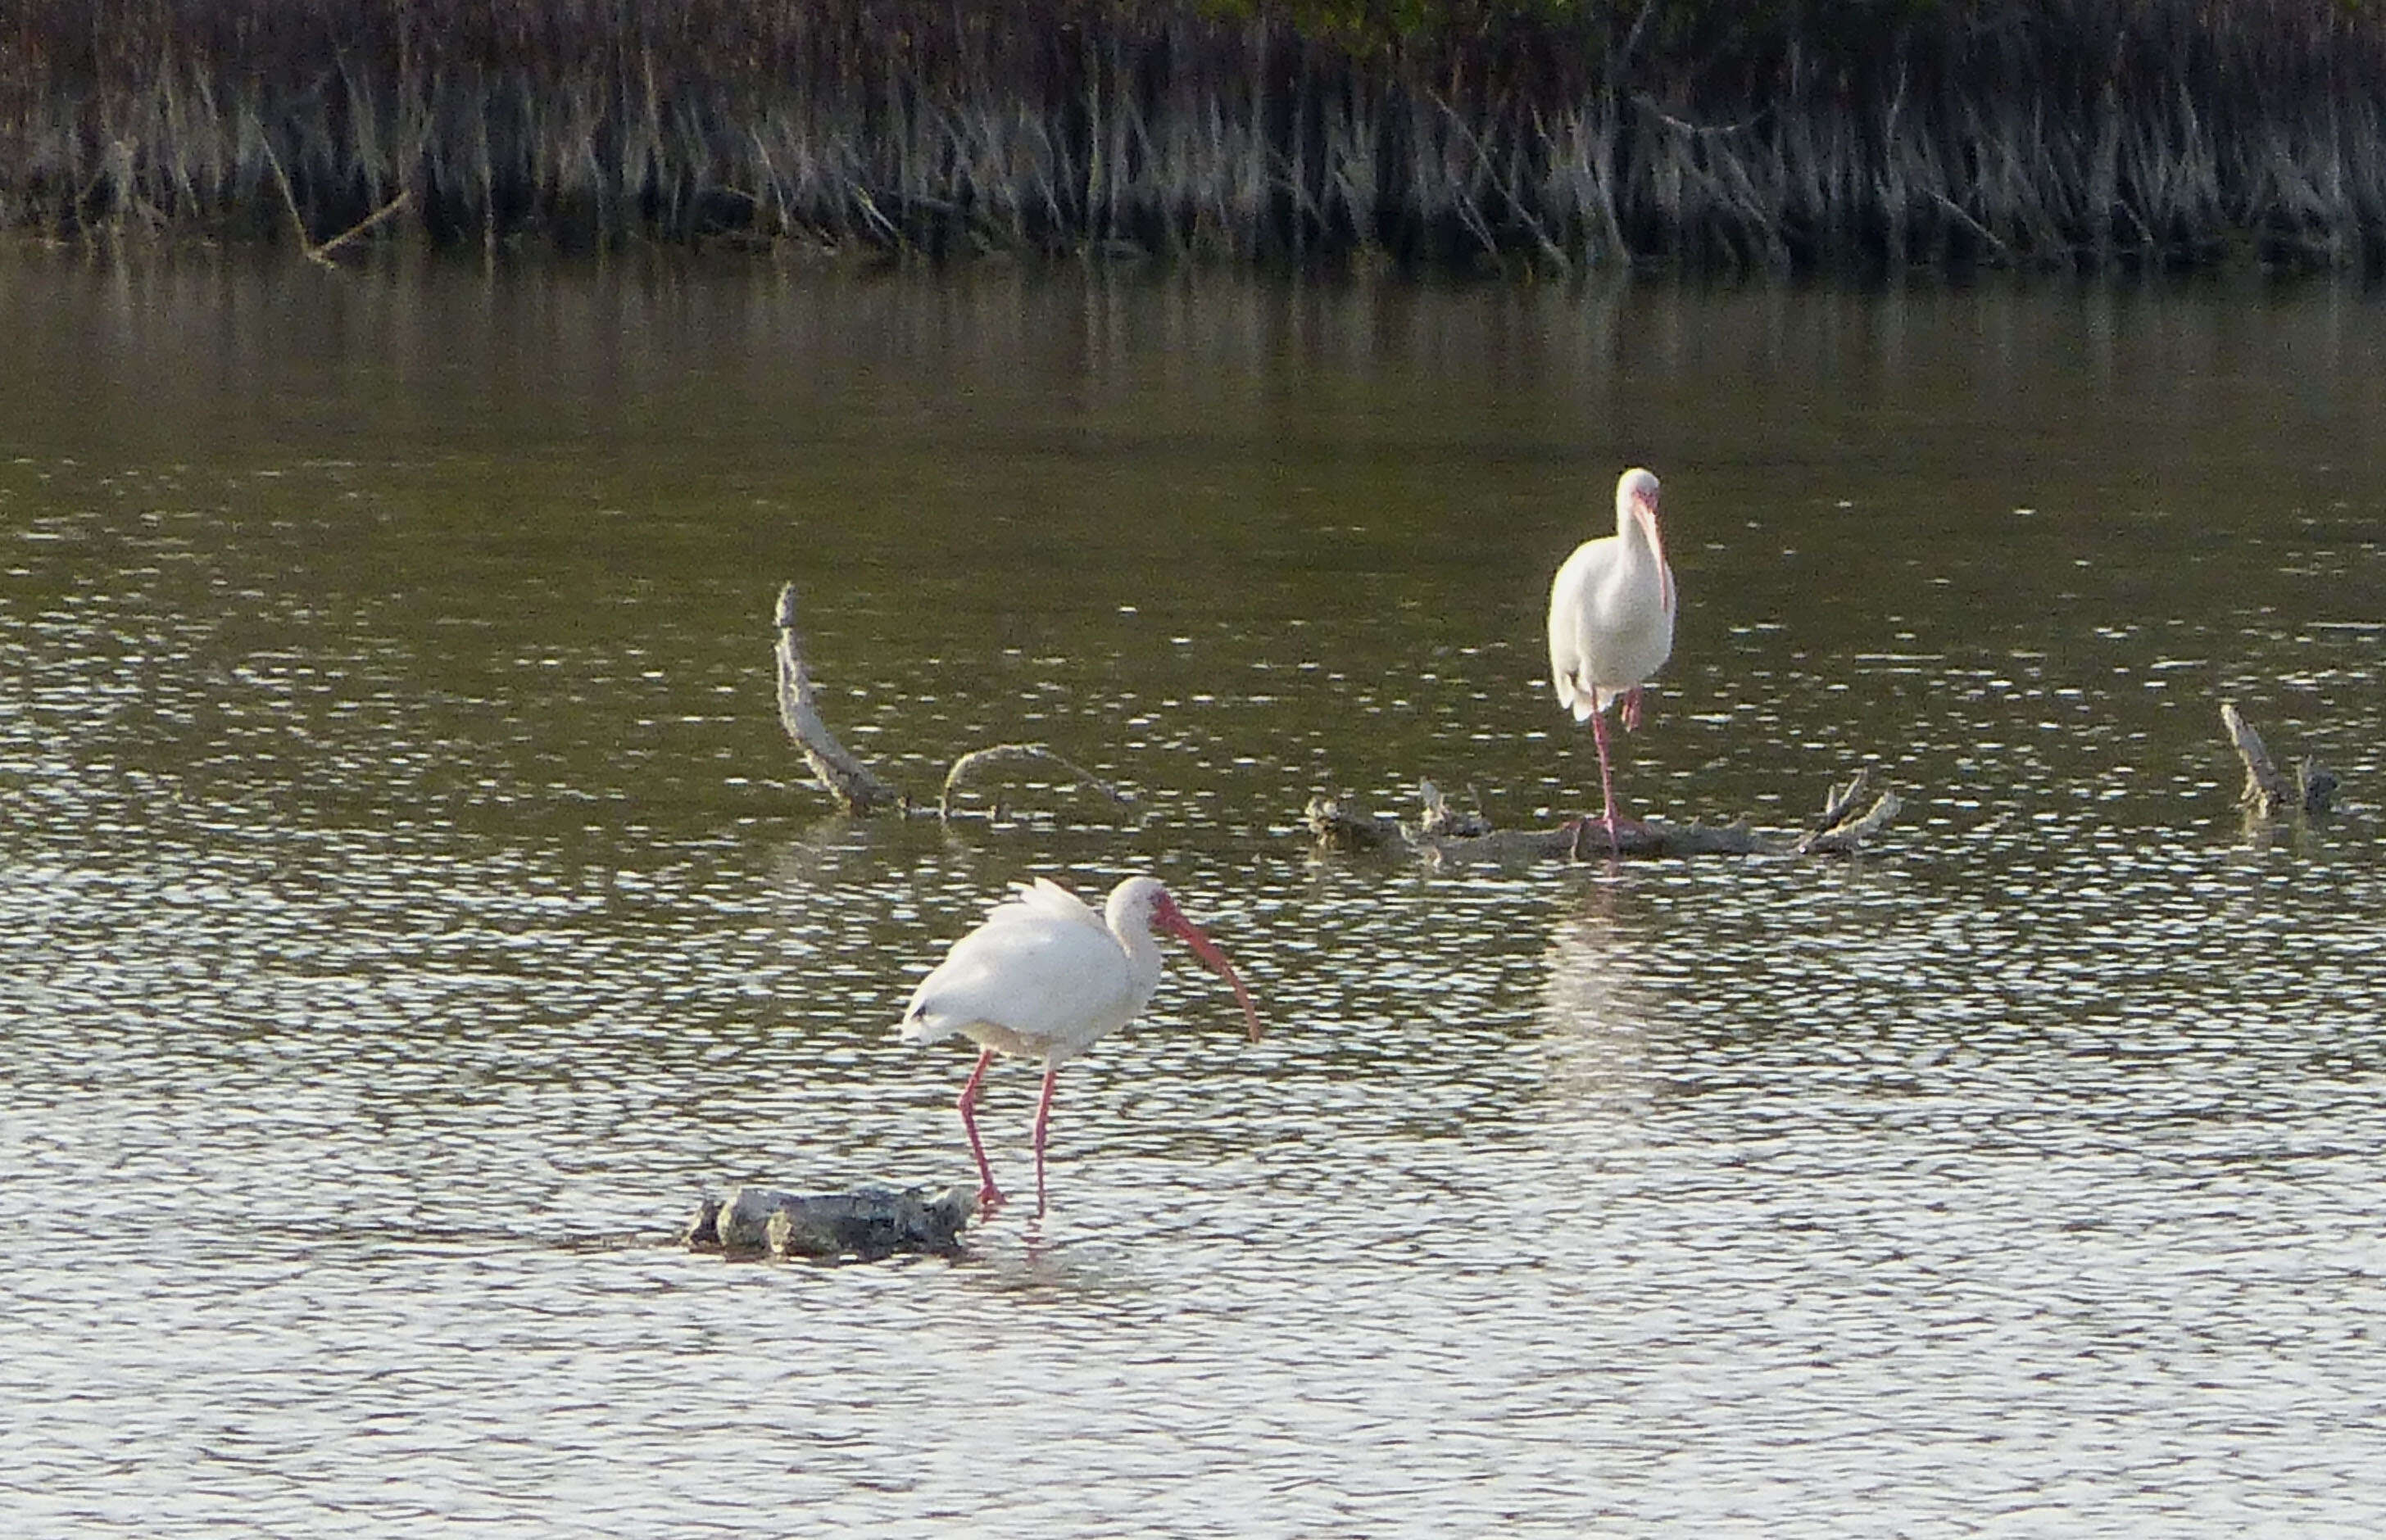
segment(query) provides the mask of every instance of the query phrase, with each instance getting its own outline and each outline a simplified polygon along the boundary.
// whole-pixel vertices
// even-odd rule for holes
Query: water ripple
[[[560,284],[534,295],[480,283],[285,288],[280,279],[51,280],[27,344],[96,308],[108,348],[38,344],[119,446],[150,442],[128,399],[177,401],[207,451],[91,454],[48,398],[16,402],[30,448],[0,465],[0,1515],[30,1533],[780,1533],[794,1523],[907,1534],[2344,1533],[2376,1530],[2386,999],[2380,853],[2375,510],[2335,471],[2276,471],[2263,483],[2304,513],[2270,521],[2206,489],[2255,451],[2320,312],[2281,301],[2278,337],[2185,300],[2098,322],[2124,356],[2139,324],[2228,340],[2246,397],[2166,454],[2085,434],[2138,397],[2049,364],[2014,393],[1981,330],[2055,342],[2077,298],[1640,296],[1634,313],[1675,339],[1621,394],[1587,300],[1505,296],[1098,295],[1099,392],[1041,350],[1088,324],[1064,289]],[[889,1031],[909,988],[1011,880],[1043,872],[1086,891],[1153,870],[1237,958],[1272,1028],[1251,1045],[1223,985],[1176,956],[1146,1019],[1061,1073],[1046,1221],[1006,1214],[957,1258],[841,1267],[730,1265],[671,1245],[702,1189],[964,1181],[960,1045],[908,1049]],[[1511,826],[1579,811],[1597,769],[1538,682],[1535,607],[1551,557],[1584,532],[1579,483],[1629,450],[1580,434],[1631,406],[1669,452],[1683,644],[1620,768],[1633,807],[1790,826],[1859,763],[1909,797],[1876,856],[1452,871],[1308,855],[1293,820],[1316,790],[1391,807],[1426,775]],[[847,737],[916,792],[987,739],[1036,739],[1136,793],[1135,822],[1044,772],[972,794],[959,824],[828,817],[773,721],[768,602],[783,572],[804,578],[813,662]],[[299,344],[323,305],[407,368],[551,382],[520,414],[482,389],[383,416],[386,439],[309,427],[357,404]],[[2346,777],[2342,816],[2248,834],[2212,711],[2224,693]],[[546,352],[633,321],[713,433],[684,444]],[[274,383],[182,399],[187,310],[229,302],[282,344]],[[1784,347],[1819,351],[1847,391],[1781,426],[1769,375],[1715,411],[1714,370],[1777,369]],[[1036,1074],[1011,1064],[988,1079],[983,1126],[1005,1183],[1024,1188]],[[1982,400],[2050,448],[2017,467],[1979,447]],[[1474,391],[1488,336],[1505,363],[1551,394]],[[270,432],[223,423],[219,398],[263,403]]]

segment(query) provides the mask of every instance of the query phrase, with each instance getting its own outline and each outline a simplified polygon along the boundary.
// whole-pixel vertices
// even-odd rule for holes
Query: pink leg
[[[1048,1066],[1032,1133],[1032,1143],[1035,1154],[1038,1202],[1036,1215],[1040,1219],[1046,1212],[1045,1151],[1049,1111],[1057,1082],[1057,1066]]]
[[[1621,698],[1620,718],[1626,731],[1636,732],[1639,728],[1643,708],[1643,695],[1641,686],[1635,686],[1626,692]]]
[[[958,1099],[957,1106],[977,1165],[981,1172],[982,1183],[978,1199],[981,1215],[991,1216],[1005,1200],[994,1183],[989,1162],[975,1124],[973,1105],[982,1079],[996,1058],[996,1050],[987,1047],[981,1054]],[[1040,1180],[1040,1151],[1039,1147],[1039,1183]]]
[[[1612,856],[1620,856],[1620,844],[1603,712],[1593,711],[1591,720],[1601,774],[1603,799],[1603,810],[1601,821],[1608,833]]]

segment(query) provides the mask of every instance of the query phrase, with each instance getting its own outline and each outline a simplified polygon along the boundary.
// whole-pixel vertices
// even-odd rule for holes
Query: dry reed
[[[2376,269],[2386,260],[2386,25],[2337,0],[1915,0],[1782,12],[1703,0],[1447,6],[1443,26],[1328,26],[1298,6],[1039,0],[54,0],[0,22],[0,225],[83,239],[194,232],[294,241],[317,258],[410,233],[436,244],[788,243],[937,257],[996,251],[1306,263],[1375,252],[1412,264],[1551,269],[1651,259],[1724,269],[1881,270],[1913,264],[2100,268],[2209,263],[2239,251],[2284,264]]]

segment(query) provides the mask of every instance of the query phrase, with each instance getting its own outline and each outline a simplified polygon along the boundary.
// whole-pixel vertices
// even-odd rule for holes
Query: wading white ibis
[[[981,1175],[980,1210],[991,1214],[1003,1201],[976,1127],[973,1106],[981,1082],[998,1053],[1042,1059],[1046,1072],[1033,1128],[1038,1216],[1046,1211],[1044,1153],[1058,1067],[1135,1018],[1148,1003],[1161,977],[1162,958],[1152,931],[1164,930],[1183,938],[1197,958],[1230,983],[1256,1042],[1262,1030],[1250,996],[1224,954],[1182,913],[1160,880],[1140,875],[1115,885],[1100,915],[1049,879],[1021,884],[917,986],[897,1032],[902,1041],[922,1045],[959,1033],[978,1044],[982,1051],[956,1103]]]
[[[1581,544],[1560,568],[1552,583],[1549,624],[1551,675],[1559,701],[1579,720],[1591,721],[1601,775],[1604,825],[1612,851],[1621,849],[1604,713],[1616,701],[1626,731],[1638,730],[1641,709],[1641,686],[1669,658],[1678,596],[1664,555],[1660,526],[1658,477],[1638,467],[1621,475],[1616,487],[1617,533]]]

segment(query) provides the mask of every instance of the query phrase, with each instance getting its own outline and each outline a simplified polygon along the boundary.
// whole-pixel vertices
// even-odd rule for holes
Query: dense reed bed
[[[991,251],[1555,269],[1635,260],[1786,270],[1873,270],[1910,264],[2088,267],[2209,264],[2236,255],[2323,268],[2386,266],[2386,25],[2345,0],[1865,0],[1818,6],[1691,0],[1379,0],[1374,4],[972,0],[45,0],[0,21],[0,226],[85,240],[197,232],[326,244],[401,239],[582,249],[634,242],[784,244],[940,257]]]

